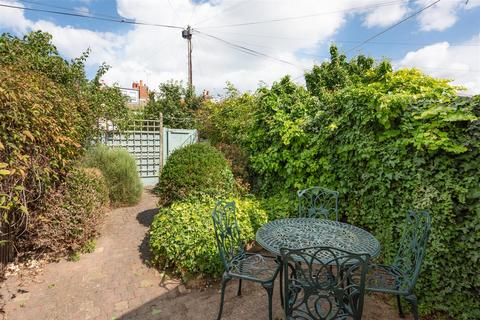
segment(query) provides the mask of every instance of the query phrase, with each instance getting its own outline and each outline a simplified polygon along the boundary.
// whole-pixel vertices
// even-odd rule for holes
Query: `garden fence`
[[[118,130],[110,123],[101,123],[99,127],[101,128],[100,142],[110,147],[118,147],[125,148],[129,153],[133,155],[137,163],[138,171],[144,185],[148,186],[158,183],[158,174],[171,153],[176,149],[186,145],[194,143],[198,141],[198,134],[196,129],[183,129],[163,128],[162,117],[158,120],[133,120],[131,124],[127,126],[126,130]]]

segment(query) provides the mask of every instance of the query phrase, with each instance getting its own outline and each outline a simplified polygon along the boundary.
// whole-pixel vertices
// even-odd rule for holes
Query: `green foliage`
[[[97,133],[96,125],[99,118],[115,119],[126,115],[127,111],[124,98],[117,88],[108,88],[100,85],[99,78],[109,68],[105,65],[101,66],[94,80],[90,81],[85,76],[84,63],[88,56],[88,51],[72,61],[64,60],[51,42],[51,35],[39,31],[27,34],[22,39],[6,34],[0,35],[0,207],[2,219],[2,227],[9,224],[12,230],[6,237],[15,244],[15,234],[21,234],[29,219],[34,219],[46,196],[60,186],[83,152],[83,147],[88,144]]]
[[[241,193],[248,193],[251,187],[249,182],[254,179],[250,176],[249,167],[249,157],[245,150],[241,148],[235,144],[230,144],[218,143],[215,147],[224,155],[231,169],[233,175],[235,179],[236,189]]]
[[[241,145],[245,139],[246,134],[249,132],[249,127],[253,124],[255,105],[255,96],[247,93],[240,94],[236,88],[234,88],[232,84],[228,83],[225,89],[225,93],[220,102],[211,100],[205,101],[201,108],[198,110],[197,115],[199,125],[199,129],[201,136],[208,139],[212,144],[216,145],[220,143],[229,144]]]
[[[98,233],[98,227],[103,217],[105,208],[108,204],[108,192],[107,185],[100,171],[90,168],[83,169],[77,168],[69,173],[64,181],[57,190],[47,195],[37,213],[28,220],[28,227],[19,240],[18,249],[22,252],[36,251],[55,256],[78,251],[87,246]]]
[[[150,245],[155,263],[168,268],[185,277],[197,274],[209,276],[218,276],[223,269],[217,248],[211,214],[215,204],[215,199],[207,196],[203,196],[196,198],[190,198],[179,202],[175,202],[169,207],[160,208],[160,212],[156,215],[150,231]],[[267,221],[266,212],[261,208],[260,203],[253,198],[246,198],[242,199],[234,198],[237,209],[237,217],[241,231],[241,238],[246,243],[254,239],[256,230]]]
[[[96,247],[96,243],[95,239],[90,239],[92,240],[87,241],[83,247],[81,248],[81,252],[84,253],[92,253],[94,252]]]
[[[241,94],[234,88],[232,84],[228,83],[221,101],[208,100],[203,103],[201,108],[196,112],[199,132],[201,137],[205,138],[224,154],[231,167],[238,186],[245,191],[249,191],[252,178],[249,172],[249,155],[242,146],[249,131],[249,127],[253,124],[255,105],[255,97],[247,93]]]
[[[330,48],[330,53],[331,57],[330,61],[322,63],[321,66],[315,65],[311,72],[307,72],[305,75],[307,89],[315,95],[319,96],[326,92],[343,88],[353,83],[368,81],[372,75],[368,73],[374,65],[375,61],[374,59],[361,55],[347,62],[347,57],[343,54],[339,54],[337,47],[333,45]],[[388,63],[384,64],[381,64],[387,68],[381,68],[385,71],[391,71],[391,68]]]
[[[163,122],[165,127],[174,128],[184,128],[188,129],[195,128],[194,113],[201,105],[203,98],[195,95],[195,91],[184,86],[182,82],[174,81],[170,81],[159,85],[159,94],[151,93],[148,102],[143,111],[143,117],[146,119],[158,119],[160,113],[163,113]]]
[[[42,196],[41,191],[50,187],[55,183],[62,180],[73,164],[75,160],[81,153],[79,141],[83,140],[81,133],[69,125],[79,119],[80,115],[74,112],[70,113],[71,103],[66,97],[62,88],[44,76],[18,70],[0,65],[0,160],[5,174],[0,177],[0,193],[5,195],[4,208],[12,220],[27,212],[27,202],[34,208],[35,200]]]
[[[297,196],[295,192],[288,192],[284,191],[282,192],[274,193],[274,195],[260,199],[261,206],[267,213],[269,222],[277,219],[281,219],[294,217],[298,217],[298,200]]]
[[[83,253],[92,253],[95,251],[96,245],[95,239],[90,239],[77,251],[72,252],[69,256],[68,259],[71,261],[76,262],[80,260],[82,252]]]
[[[333,49],[332,59],[306,74],[308,92],[285,78],[270,88],[259,89],[255,122],[247,141],[251,165],[259,179],[264,194],[294,190],[313,185],[320,185],[340,191],[340,214],[343,220],[371,231],[382,243],[382,259],[389,263],[395,253],[400,233],[399,228],[408,209],[428,209],[433,216],[432,231],[422,272],[416,288],[420,297],[422,313],[443,312],[457,319],[480,318],[478,296],[480,280],[473,266],[479,264],[480,222],[480,192],[479,135],[480,97],[466,98],[457,97],[457,88],[450,86],[447,81],[431,78],[414,69],[393,71],[388,62],[374,63],[362,56],[348,62]]]
[[[161,197],[160,203],[165,204],[169,204],[173,201],[183,199],[190,195],[198,194],[200,193],[213,196],[219,196],[232,193],[234,190],[234,181],[232,173],[226,160],[223,154],[207,143],[195,143],[176,150],[170,155],[168,160],[160,174],[159,182],[155,188],[155,192]]]
[[[255,171],[261,174],[259,178],[261,187],[265,190],[273,188],[279,190],[283,189],[300,188],[299,177],[305,178],[307,184],[313,184],[313,179],[305,176],[305,172],[313,173],[320,164],[318,161],[313,161],[317,153],[311,149],[312,139],[307,133],[305,129],[308,125],[313,111],[318,105],[318,100],[302,87],[293,83],[286,77],[279,82],[275,83],[271,89],[261,88],[258,95],[254,129],[250,131],[248,139],[248,148],[251,155],[250,164]]]
[[[71,253],[68,258],[68,260],[74,262],[78,262],[80,260],[81,256],[80,257],[80,252],[76,251],[76,252]]]
[[[113,206],[133,205],[139,202],[142,193],[143,187],[137,170],[137,166],[134,158],[126,150],[118,148],[109,148],[103,145],[99,144],[88,149],[83,160],[83,166],[97,168],[101,171],[107,182],[109,193],[109,198]]]
[[[123,119],[128,117],[128,109],[126,105],[126,99],[116,87],[108,87],[101,85],[100,79],[110,67],[104,63],[100,66],[94,79],[90,81],[86,78],[85,63],[89,55],[89,49],[80,56],[68,62],[61,57],[56,48],[51,42],[52,36],[46,32],[36,31],[25,35],[22,39],[6,34],[0,35],[0,66],[10,67],[27,72],[31,71],[32,75],[50,79],[54,83],[60,88],[64,89],[61,96],[67,98],[70,103],[70,113],[81,115],[69,124],[79,132],[82,145],[87,144],[97,134],[96,123],[100,117],[115,120]],[[44,89],[49,90],[45,85]],[[16,76],[21,79],[21,76]]]

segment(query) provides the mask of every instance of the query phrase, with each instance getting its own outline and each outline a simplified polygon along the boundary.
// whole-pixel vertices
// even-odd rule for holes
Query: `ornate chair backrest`
[[[333,215],[335,216],[335,220],[338,221],[338,199],[339,193],[336,191],[330,190],[320,187],[314,187],[298,191],[299,207],[298,205],[299,213],[299,217],[318,218],[323,218],[333,220]]]
[[[365,279],[368,265],[369,255],[365,254],[353,254],[342,250],[329,247],[314,247],[295,250],[281,249],[283,273],[284,292],[286,319],[294,319],[311,320],[318,319],[322,320],[341,319],[349,319],[358,320],[362,317],[365,288]]]
[[[215,206],[212,215],[217,245],[222,262],[224,266],[225,270],[229,270],[231,261],[244,255],[244,250],[240,235],[240,230],[236,219],[235,210],[235,202],[230,202],[218,201]]]
[[[402,236],[400,240],[400,244],[393,265],[401,271],[404,276],[403,278],[399,279],[398,288],[409,291],[413,290],[415,284],[419,275],[422,263],[424,258],[429,235],[431,227],[431,217],[427,211],[423,211],[419,212],[409,211],[407,215]]]

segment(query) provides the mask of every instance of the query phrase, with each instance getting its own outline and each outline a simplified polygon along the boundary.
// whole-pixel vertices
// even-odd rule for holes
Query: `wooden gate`
[[[134,120],[127,130],[119,131],[115,129],[113,125],[101,125],[102,131],[100,142],[110,147],[119,147],[124,148],[133,155],[136,160],[139,174],[142,180],[143,184],[147,186],[157,184],[159,172],[167,160],[169,155],[176,149],[181,147],[198,141],[198,134],[196,129],[180,129],[164,128],[162,124],[162,120]]]

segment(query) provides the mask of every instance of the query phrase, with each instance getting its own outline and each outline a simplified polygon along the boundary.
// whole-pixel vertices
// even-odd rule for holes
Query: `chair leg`
[[[227,284],[230,279],[225,277],[222,279],[221,294],[221,298],[219,311],[218,315],[217,320],[220,320],[222,315],[223,309],[224,299],[225,293],[225,289]]]
[[[415,320],[417,320],[419,319],[418,310],[418,303],[417,298],[415,294],[411,294],[411,295],[405,297],[405,299],[409,302],[410,302],[412,308],[412,312]]]
[[[279,280],[280,298],[281,306],[283,309],[284,305],[283,286],[283,280],[284,282],[283,275],[283,266],[280,266],[279,275]]]
[[[269,316],[269,320],[272,320],[273,314],[272,305],[273,287],[274,289],[273,283],[268,283],[270,284],[263,284],[263,286],[267,292],[268,298],[268,304]]]
[[[241,296],[242,283],[242,279],[239,279],[238,287],[237,296]]]
[[[398,295],[396,297],[397,299],[397,303],[399,315],[402,319],[403,318],[405,317],[403,312],[401,303],[401,299],[400,295]]]

